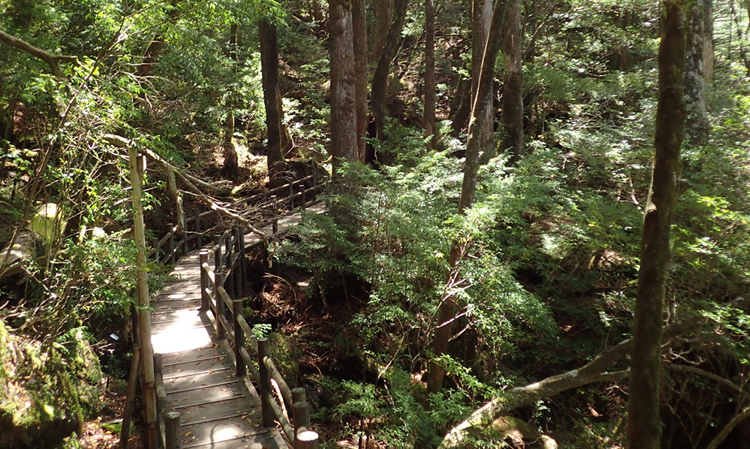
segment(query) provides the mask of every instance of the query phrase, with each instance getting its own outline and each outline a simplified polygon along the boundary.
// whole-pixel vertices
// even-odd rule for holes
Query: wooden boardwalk
[[[235,363],[233,353],[226,340],[216,338],[215,327],[211,313],[200,312],[200,281],[199,250],[195,250],[179,260],[170,277],[172,281],[165,284],[152,303],[152,341],[154,352],[163,355],[163,376],[169,407],[181,413],[181,436],[183,449],[200,448],[233,449],[237,448],[260,449],[284,449],[287,445],[276,430],[262,427],[259,396],[248,378],[235,376]],[[300,222],[301,214],[297,213],[281,217],[278,221],[278,230]],[[261,238],[249,232],[244,241],[246,247],[258,244]],[[321,203],[308,209],[319,213],[323,208]],[[260,229],[269,234],[273,231],[270,225]]]

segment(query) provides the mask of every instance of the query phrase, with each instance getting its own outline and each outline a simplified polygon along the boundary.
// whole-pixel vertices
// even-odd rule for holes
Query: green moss
[[[45,345],[25,337],[15,335],[0,321],[0,427],[8,430],[0,433],[0,448],[53,447],[76,430],[80,434],[85,415],[96,410],[99,396],[97,384],[101,377],[96,356],[81,333],[77,333],[64,343]]]

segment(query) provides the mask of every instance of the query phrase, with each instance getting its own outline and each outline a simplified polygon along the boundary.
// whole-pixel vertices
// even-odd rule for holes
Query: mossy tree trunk
[[[670,259],[670,230],[674,206],[676,202],[681,147],[684,135],[685,113],[684,89],[685,41],[685,0],[664,0],[662,17],[662,34],[658,57],[659,73],[659,95],[656,119],[654,167],[649,197],[645,213],[640,256],[641,264],[639,273],[633,330],[633,344],[628,408],[627,449],[656,449],[660,447],[661,424],[659,413],[659,400],[663,314],[663,304],[668,266]]]

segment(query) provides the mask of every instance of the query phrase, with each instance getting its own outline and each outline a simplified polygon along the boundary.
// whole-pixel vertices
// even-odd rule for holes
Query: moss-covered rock
[[[269,342],[271,355],[277,368],[291,389],[297,387],[299,380],[299,362],[300,352],[295,343],[293,338],[282,334],[274,332],[269,335]]]
[[[80,432],[85,410],[92,411],[98,399],[95,385],[101,375],[96,357],[80,331],[70,333],[66,341],[46,346],[29,338],[15,335],[0,320],[0,430],[0,448],[57,447],[65,437],[76,431]]]

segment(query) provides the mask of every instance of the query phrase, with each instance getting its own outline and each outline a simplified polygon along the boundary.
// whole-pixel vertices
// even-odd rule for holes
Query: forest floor
[[[126,399],[125,395],[115,383],[108,382],[106,390],[100,398],[102,405],[102,411],[99,416],[94,419],[85,422],[83,428],[83,435],[76,439],[78,446],[85,449],[120,449],[120,424],[122,420],[122,413]],[[139,433],[131,428],[131,434],[128,440],[127,449],[144,449]]]

